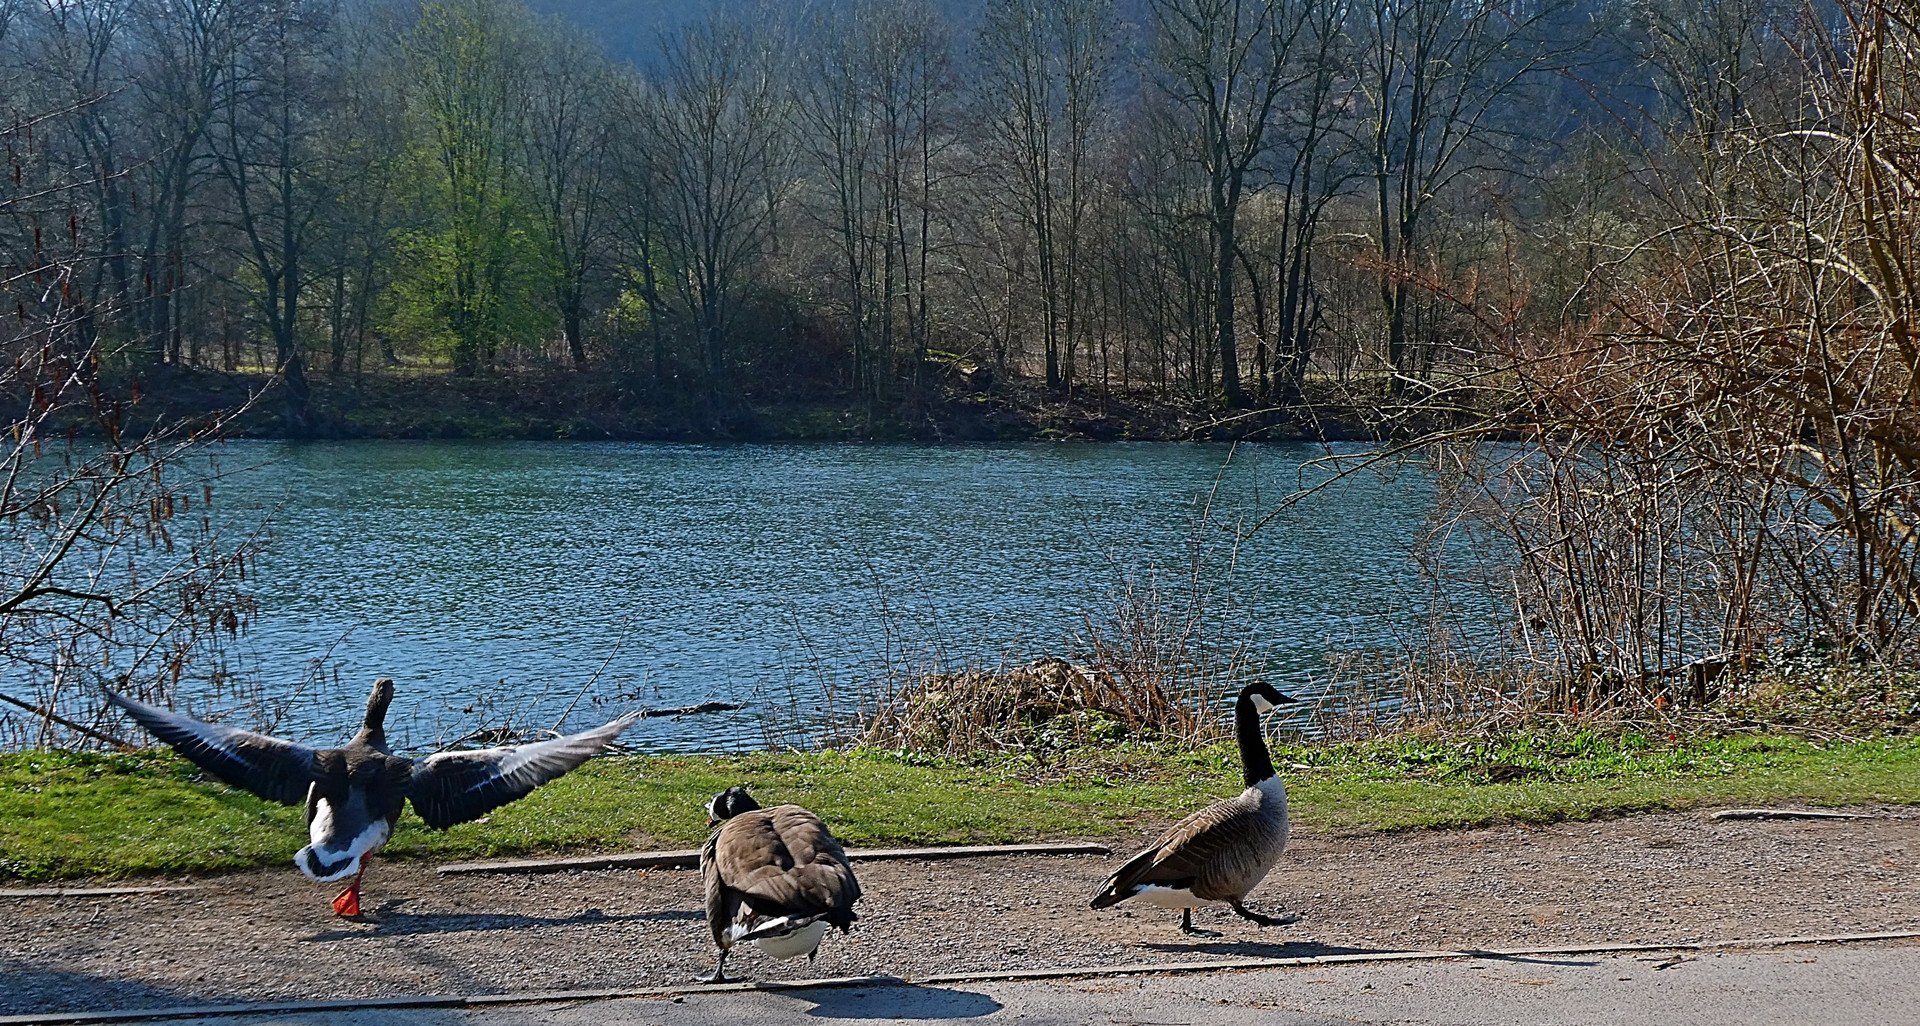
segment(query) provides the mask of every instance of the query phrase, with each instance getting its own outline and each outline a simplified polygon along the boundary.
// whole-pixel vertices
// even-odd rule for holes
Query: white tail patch
[[[363,856],[379,849],[390,837],[391,827],[384,817],[375,817],[358,833],[341,844],[342,839],[334,835],[335,819],[331,804],[324,797],[315,801],[315,815],[309,826],[310,844],[295,854],[294,862],[303,874],[318,882],[329,882],[343,879],[358,873]]]
[[[756,938],[753,942],[765,953],[777,959],[789,959],[812,953],[818,948],[828,928],[828,924],[823,920],[817,920],[789,932]]]
[[[829,926],[823,918],[783,916],[747,925],[731,924],[726,931],[729,946],[744,940],[754,944],[767,954],[778,959],[788,959],[809,954],[817,949]]]

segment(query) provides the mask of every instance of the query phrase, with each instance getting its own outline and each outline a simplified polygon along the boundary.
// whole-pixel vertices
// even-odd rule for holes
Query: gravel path
[[[1195,939],[1177,932],[1177,914],[1147,907],[1091,912],[1084,901],[1119,858],[1041,857],[859,864],[862,918],[851,937],[830,936],[813,967],[742,951],[729,969],[761,977],[885,974],[908,977],[948,972],[1415,948],[1508,947],[1585,942],[1652,942],[1920,928],[1920,820],[1912,810],[1860,810],[1881,817],[1846,821],[1716,822],[1699,813],[1648,816],[1594,823],[1348,836],[1301,833],[1249,905],[1303,916],[1295,926],[1263,930],[1217,909],[1196,912],[1196,924],[1221,936]],[[528,876],[441,876],[424,864],[377,862],[368,876],[364,922],[340,920],[327,907],[335,887],[314,885],[287,868],[196,879],[199,890],[133,898],[0,898],[14,925],[0,934],[0,1014],[186,1003],[659,985],[680,982],[711,967],[696,871],[600,871]],[[1107,840],[1124,855],[1146,839],[1131,835]]]

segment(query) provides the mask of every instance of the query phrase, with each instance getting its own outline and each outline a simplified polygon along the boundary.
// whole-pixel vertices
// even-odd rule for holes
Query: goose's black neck
[[[1276,776],[1261,725],[1261,715],[1250,693],[1243,691],[1236,702],[1235,715],[1236,732],[1246,786],[1251,787]]]
[[[390,679],[382,678],[376,682],[368,698],[363,724],[356,740],[380,749],[385,750],[384,721],[394,694],[393,684]]]

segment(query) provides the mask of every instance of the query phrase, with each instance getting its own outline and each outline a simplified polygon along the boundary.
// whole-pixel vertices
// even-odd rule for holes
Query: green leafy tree
[[[418,75],[416,102],[427,150],[422,170],[433,170],[428,199],[435,225],[409,241],[406,249],[417,261],[399,288],[402,297],[431,301],[401,315],[418,331],[438,322],[426,335],[445,340],[457,375],[471,375],[494,365],[500,340],[507,335],[512,275],[524,240],[518,228],[515,184],[521,168],[519,136],[526,105],[524,45],[528,31],[525,8],[505,0],[440,0],[426,5],[405,46]]]

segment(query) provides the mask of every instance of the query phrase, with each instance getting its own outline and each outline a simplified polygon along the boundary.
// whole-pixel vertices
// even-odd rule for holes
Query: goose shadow
[[[704,914],[696,911],[676,910],[610,915],[595,911],[562,917],[553,917],[487,913],[408,913],[384,907],[363,920],[375,930],[347,929],[326,930],[308,937],[305,941],[324,943],[365,937],[371,934],[384,937],[448,934],[547,927],[555,927],[640,922],[667,922],[705,920]]]
[[[792,994],[794,998],[813,1004],[805,1013],[808,1017],[834,1019],[957,1020],[983,1017],[997,1012],[1004,1006],[985,994],[940,987],[918,986],[903,982],[854,987],[842,987]]]
[[[29,961],[0,956],[0,977],[7,985],[0,989],[0,1016],[98,1012],[104,1008],[157,1008],[207,1002],[207,992],[183,991],[123,978],[49,967]]]

